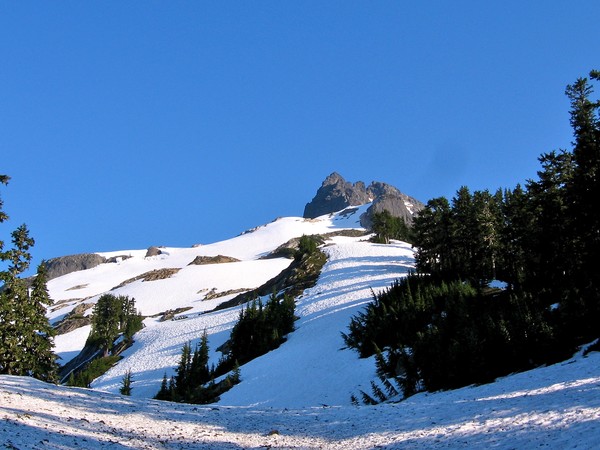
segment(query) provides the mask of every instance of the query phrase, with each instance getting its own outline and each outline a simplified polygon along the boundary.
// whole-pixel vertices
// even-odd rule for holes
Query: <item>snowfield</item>
[[[282,218],[226,241],[189,248],[161,248],[162,255],[145,257],[145,249],[101,254],[108,257],[128,256],[120,261],[65,275],[48,283],[51,296],[57,302],[47,313],[51,321],[58,322],[77,305],[95,303],[104,292],[133,297],[145,318],[145,328],[135,335],[135,344],[124,352],[122,360],[92,384],[92,390],[52,386],[27,378],[0,376],[0,445],[16,449],[127,448],[326,448],[337,449],[360,448],[600,448],[600,354],[577,355],[570,361],[506,377],[491,384],[445,392],[419,394],[399,403],[357,407],[351,405],[350,395],[369,390],[375,375],[374,359],[359,359],[356,352],[345,348],[341,333],[346,331],[351,317],[372,300],[372,292],[382,290],[414,268],[413,249],[400,241],[386,246],[367,242],[365,238],[331,237],[322,248],[328,258],[317,284],[296,299],[296,328],[279,348],[241,366],[241,382],[223,395],[217,404],[206,406],[177,404],[152,400],[164,376],[174,375],[185,342],[197,343],[205,329],[209,338],[211,363],[216,363],[221,355],[216,349],[227,340],[241,307],[212,311],[219,304],[235,296],[227,292],[256,288],[288,266],[292,260],[282,258],[262,259],[291,238],[346,229],[359,229],[358,217],[369,205],[314,219]],[[91,328],[87,326],[56,337],[55,349],[65,363],[77,355],[83,346]],[[169,278],[151,281],[127,281],[156,269],[179,269]],[[198,266],[189,264],[197,256],[232,256],[240,261]],[[133,376],[132,397],[118,396],[123,377],[130,370]],[[177,308],[189,308],[172,321],[162,321],[156,314]]]
[[[201,406],[138,399],[90,390],[52,386],[29,378],[0,376],[0,438],[6,448],[41,449],[105,448],[110,449],[249,449],[253,448],[356,449],[386,448],[391,449],[468,449],[479,448],[512,449],[548,448],[559,449],[595,449],[600,444],[600,354],[592,353],[586,358],[579,356],[570,361],[506,377],[492,384],[430,394],[421,393],[401,403],[366,406],[292,408]]]

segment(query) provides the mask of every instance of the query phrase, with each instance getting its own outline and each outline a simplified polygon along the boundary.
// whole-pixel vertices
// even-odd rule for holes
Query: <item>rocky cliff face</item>
[[[396,188],[388,184],[380,182],[373,182],[367,187],[364,182],[349,183],[342,176],[334,172],[325,179],[312,201],[305,206],[303,218],[312,218],[338,211],[350,206],[355,206],[372,203],[366,213],[361,216],[361,225],[367,228],[370,227],[372,214],[387,210],[394,216],[402,218],[408,222],[412,220],[413,215],[420,211],[424,206],[421,202],[401,192]]]

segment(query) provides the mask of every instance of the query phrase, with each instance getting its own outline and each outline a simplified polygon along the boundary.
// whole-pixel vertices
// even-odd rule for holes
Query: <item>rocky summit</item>
[[[350,206],[357,206],[372,203],[366,212],[360,218],[361,225],[368,228],[371,223],[371,218],[374,213],[387,210],[394,216],[403,218],[407,222],[411,221],[413,216],[424,207],[423,203],[401,192],[393,186],[382,182],[373,182],[367,187],[364,182],[360,181],[353,183],[347,181],[339,174],[334,172],[325,179],[312,201],[306,204],[303,216],[305,218],[315,218],[327,214],[339,211]]]

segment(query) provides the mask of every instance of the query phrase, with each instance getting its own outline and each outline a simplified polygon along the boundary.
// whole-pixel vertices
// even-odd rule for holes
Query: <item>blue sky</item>
[[[153,245],[184,246],[227,238],[280,216],[300,215],[328,173],[337,171],[350,181],[384,181],[423,201],[439,196],[451,197],[462,184],[474,189],[510,187],[535,176],[540,153],[569,146],[572,138],[564,87],[600,64],[599,1],[506,1],[498,2],[462,1],[403,2],[399,1],[265,1],[213,2],[177,1],[1,2],[0,12],[0,172],[12,176],[11,184],[0,191],[11,221],[0,226],[0,237],[6,240],[11,229],[26,221],[36,242],[35,262],[63,254],[141,248]]]

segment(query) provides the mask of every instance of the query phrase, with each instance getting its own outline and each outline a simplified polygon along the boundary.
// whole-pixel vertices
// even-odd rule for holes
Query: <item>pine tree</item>
[[[56,356],[52,350],[54,345],[53,340],[55,333],[54,329],[50,324],[46,316],[46,309],[53,304],[47,288],[47,271],[45,263],[43,261],[38,267],[36,275],[33,280],[28,304],[31,330],[28,354],[31,359],[31,374],[35,377],[47,381],[56,381],[58,368],[56,361]]]
[[[191,344],[192,343],[188,342],[183,346],[179,364],[176,370],[177,374],[175,377],[175,391],[180,398],[185,399],[190,394],[191,388],[191,365],[192,361]]]
[[[500,247],[499,260],[496,269],[498,279],[506,282],[510,290],[516,290],[521,291],[525,288],[524,284],[527,279],[527,274],[531,272],[531,268],[534,263],[534,255],[532,235],[534,234],[536,219],[536,215],[532,208],[529,194],[518,184],[513,190],[505,190],[502,203],[502,216],[503,222],[500,229]]]
[[[122,305],[118,298],[110,294],[103,294],[94,306],[92,320],[92,328],[89,339],[96,342],[103,351],[103,357],[108,356],[115,340],[119,334],[122,314]]]
[[[192,357],[190,368],[190,387],[192,390],[196,387],[206,383],[210,381],[211,375],[210,370],[208,365],[209,361],[209,355],[208,336],[205,329],[200,340],[200,341],[196,346],[196,348]]]
[[[122,379],[122,383],[119,391],[121,395],[130,396],[132,391],[132,384],[133,382],[131,370],[128,370]]]
[[[165,400],[170,401],[171,399],[171,391],[168,384],[166,372],[165,372],[162,379],[161,386],[159,391],[155,396],[154,398],[158,400]]]
[[[52,351],[53,344],[52,340],[53,332],[46,316],[46,307],[52,303],[48,294],[44,268],[41,264],[30,290],[21,276],[29,267],[31,262],[30,250],[35,242],[30,236],[26,225],[20,225],[12,234],[12,248],[4,250],[4,242],[0,240],[0,262],[8,264],[6,269],[0,270],[0,330],[0,373],[32,376],[47,381],[55,381],[57,367],[56,358]],[[3,204],[0,198],[0,224],[9,218],[2,209]],[[7,184],[9,177],[0,174],[0,184]]]
[[[578,339],[584,340],[598,336],[597,324],[600,319],[600,274],[597,268],[597,257],[600,252],[600,212],[597,205],[600,194],[600,101],[594,101],[590,98],[594,91],[587,78],[580,78],[574,84],[567,86],[566,93],[571,103],[571,124],[574,134],[573,161],[574,165],[573,176],[567,186],[568,211],[572,221],[572,280],[575,285],[576,293],[568,295],[564,304],[566,308],[565,320],[572,325],[572,332],[576,333]],[[591,71],[590,78],[596,81],[600,79],[600,71]]]
[[[426,206],[413,221],[413,227],[414,245],[416,249],[415,259],[417,272],[426,273],[443,277],[452,272],[451,256],[452,248],[452,244],[450,240],[451,232],[451,209],[448,200],[444,197],[441,197],[429,200]]]
[[[457,191],[456,195],[452,200],[452,208],[450,229],[451,245],[451,269],[455,277],[459,279],[468,279],[473,273],[475,268],[473,262],[474,250],[473,231],[475,224],[475,217],[473,203],[473,197],[467,187],[463,186]]]

